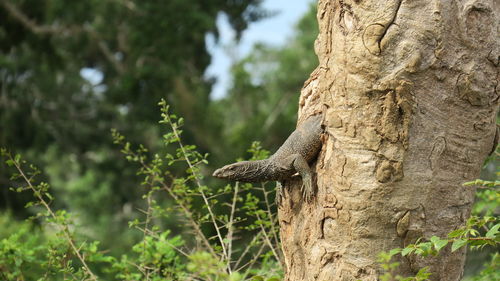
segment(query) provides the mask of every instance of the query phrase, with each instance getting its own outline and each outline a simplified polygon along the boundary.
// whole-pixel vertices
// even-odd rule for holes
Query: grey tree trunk
[[[364,0],[319,0],[317,17],[321,29],[315,45],[320,64],[305,84],[300,97],[299,123],[314,112],[323,111],[325,131],[322,150],[314,166],[317,173],[317,195],[312,203],[301,201],[300,179],[285,184],[289,191],[279,212],[282,241],[286,267],[286,280],[377,280],[379,267],[376,261],[378,253],[414,242],[418,237],[445,236],[449,232],[463,225],[469,216],[475,190],[461,184],[478,177],[483,162],[491,150],[495,136],[499,99],[498,91],[500,51],[500,2],[496,0],[472,0],[466,1],[434,0],[422,1],[398,0],[386,1]],[[401,258],[400,275],[409,276],[429,265],[433,280],[459,280],[462,275],[466,250],[453,252],[446,248],[437,258]]]

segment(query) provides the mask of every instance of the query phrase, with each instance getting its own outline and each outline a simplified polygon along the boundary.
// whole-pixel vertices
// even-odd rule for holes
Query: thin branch
[[[28,17],[20,10],[14,5],[8,1],[4,0],[0,0],[0,4],[9,12],[11,16],[17,20],[23,25],[34,33],[37,34],[46,34],[63,33],[69,31],[69,29],[66,29],[59,26],[49,25],[39,25]],[[78,30],[79,29],[73,30],[73,32]],[[72,29],[74,28],[69,28]]]
[[[255,241],[258,239],[260,239],[261,234],[262,236],[262,231],[261,231],[255,235],[251,241],[246,247],[242,254],[241,254],[239,258],[236,262],[234,266],[234,268],[237,268],[240,263],[243,259],[244,257],[254,245]],[[236,271],[238,271],[237,269]]]
[[[482,241],[480,240],[489,241],[495,241],[495,238],[485,237],[469,237],[465,239],[470,240],[477,240]]]
[[[213,224],[217,233],[217,236],[221,245],[223,252],[225,258],[228,259],[227,249],[226,248],[221,233],[220,233],[218,224],[217,224],[215,215],[213,212],[209,202],[204,192],[198,176],[195,173],[194,167],[189,159],[188,155],[181,141],[180,136],[176,128],[173,124],[168,114],[165,114],[166,117],[178,142],[180,148],[182,152],[189,167],[193,174],[200,193],[201,194],[210,216]]]
[[[281,260],[279,256],[276,251],[276,250],[271,241],[262,223],[259,223],[259,225],[263,233],[265,242],[267,243],[271,250],[277,261],[279,261]],[[256,213],[257,219],[260,221],[262,221],[261,217],[259,215],[257,211]]]
[[[57,222],[57,217],[45,200],[42,196],[43,196],[32,184],[24,172],[21,168],[20,163],[13,158],[11,154],[8,154],[9,159],[13,162],[17,170],[28,185],[28,186],[33,192],[33,193],[42,204],[53,219]],[[64,224],[55,224],[60,228],[73,251],[82,264],[85,270],[89,275],[91,279],[97,281],[97,277],[94,274],[90,269],[85,260],[83,256],[75,245],[69,231],[68,225]]]
[[[250,261],[243,265],[239,268],[234,271],[240,272],[243,268],[247,267],[251,268],[255,263],[258,259],[262,252],[266,244],[264,243],[262,243],[262,244],[258,251],[257,252]]]
[[[196,222],[193,217],[192,213],[187,206],[185,206],[179,198],[170,188],[165,182],[162,181],[158,183],[162,186],[162,187],[174,200],[184,213],[185,216],[197,235],[202,241],[205,245],[206,249],[216,258],[218,258],[218,256],[213,249],[205,235],[203,233],[200,227]],[[144,168],[149,169],[149,165],[148,167],[142,160],[140,163]]]
[[[214,258],[218,258],[218,256],[213,249],[210,244],[207,238],[203,233],[199,225],[195,221],[192,213],[187,206],[185,206],[179,198],[164,181],[157,181],[161,186],[174,200],[184,213],[184,214],[190,225],[191,225],[197,236],[196,237],[200,238],[207,250],[211,253]],[[152,170],[136,153],[128,152],[133,156],[139,158],[140,160],[139,162],[143,169],[148,170]],[[156,176],[160,176],[156,172],[155,173]]]
[[[159,240],[160,238],[160,236],[154,232],[148,229],[137,227],[139,226],[135,226],[135,228],[143,232],[148,235],[152,236],[157,239]],[[176,246],[172,244],[167,241],[165,241],[166,244],[174,249],[183,255],[187,257],[189,257],[189,255],[185,252]]]
[[[234,222],[234,216],[236,208],[237,199],[238,199],[237,195],[238,195],[239,182],[236,182],[235,186],[234,195],[233,197],[231,209],[229,222],[227,227],[228,231],[227,235],[228,245],[228,252],[227,267],[230,274],[231,272],[231,264],[232,248],[233,234],[234,230],[233,226]]]
[[[269,193],[265,190],[265,185],[261,182],[261,186],[265,201],[266,209],[267,212],[271,223],[271,230],[274,240],[276,246],[280,245],[279,240],[277,236],[277,231],[275,227],[276,221],[276,217],[271,211],[268,196]],[[279,258],[278,260],[283,267],[283,259],[281,251],[278,249]]]
[[[149,225],[150,221],[151,211],[151,193],[148,193],[147,200],[147,206],[146,217],[145,226],[143,232],[143,256],[146,252],[146,239]],[[150,280],[149,276],[150,270],[146,268],[146,280]]]
[[[105,41],[101,39],[99,35],[94,29],[87,25],[84,25],[84,30],[88,33],[90,37],[96,41],[97,41],[97,45],[101,51],[102,53],[106,58],[113,66],[118,73],[123,74],[125,71],[125,66],[117,59],[113,53],[109,48]]]
[[[109,48],[104,40],[100,37],[98,33],[87,24],[82,27],[74,25],[63,27],[65,26],[49,25],[41,25],[32,20],[14,5],[7,0],[0,0],[0,5],[4,7],[11,16],[32,32],[36,34],[54,34],[73,35],[84,32],[88,34],[91,38],[95,40],[99,49],[104,56],[113,66],[118,73],[123,74],[125,70],[125,66],[117,59]]]

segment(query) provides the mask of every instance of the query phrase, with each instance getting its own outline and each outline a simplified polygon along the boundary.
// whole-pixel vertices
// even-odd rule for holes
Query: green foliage
[[[500,280],[500,256],[498,252],[497,252],[492,255],[491,260],[479,274],[471,278],[467,279],[469,281],[493,281]]]
[[[402,250],[398,248],[399,249],[393,249],[389,252],[383,252],[379,254],[378,263],[379,261],[380,265],[384,272],[383,274],[379,276],[380,281],[392,281],[396,280],[401,281],[423,281],[428,280],[429,276],[432,274],[428,272],[428,267],[421,268],[414,277],[403,277],[395,273],[401,263],[397,262],[391,262],[392,258],[397,254],[401,254]]]
[[[69,226],[72,222],[71,216],[64,210],[53,211],[50,205],[53,199],[52,195],[49,193],[50,185],[44,182],[35,183],[35,177],[39,175],[40,171],[33,165],[28,165],[28,170],[25,170],[26,161],[22,159],[18,153],[14,156],[5,149],[1,149],[0,154],[7,159],[5,162],[8,166],[14,167],[16,171],[11,177],[12,180],[21,179],[25,184],[15,188],[10,189],[15,192],[29,192],[33,195],[34,199],[27,204],[26,207],[40,207],[34,218],[40,219],[44,222],[55,227],[54,237],[58,239],[50,239],[46,249],[49,254],[44,262],[47,266],[45,276],[52,275],[59,273],[68,274],[80,279],[85,279],[96,280],[96,277],[87,264],[83,256],[95,249],[95,244],[90,245],[85,242],[78,246],[75,242],[75,235]],[[17,244],[19,237],[17,232],[6,239],[7,243],[2,243],[2,251],[11,252],[14,244],[17,248],[22,245]],[[20,268],[18,272],[16,268],[12,269],[7,267],[6,272],[6,278],[25,279]],[[24,251],[20,248],[19,253],[25,253],[27,256],[26,261],[36,261],[37,254],[33,251]],[[14,266],[20,266],[23,262],[15,258],[19,255],[9,256],[8,254],[5,264],[9,264],[8,258],[14,259]],[[8,273],[12,270],[14,270],[12,274]]]
[[[211,101],[208,96],[212,81],[201,77],[210,60],[205,48],[205,35],[216,34],[215,21],[218,12],[226,13],[237,32],[244,30],[247,24],[265,15],[259,8],[260,1],[94,1],[75,3],[66,1],[0,0],[0,82],[2,98],[0,102],[0,146],[7,146],[43,167],[43,173],[18,156],[1,149],[7,163],[0,163],[0,184],[14,186],[12,193],[1,193],[0,207],[9,206],[19,219],[24,205],[33,219],[21,223],[9,216],[0,216],[0,280],[83,280],[97,276],[102,280],[155,280],[191,278],[208,278],[226,280],[279,280],[282,275],[278,231],[272,202],[273,188],[265,185],[238,184],[219,187],[218,183],[202,177],[211,169],[205,166],[208,152],[215,156],[214,167],[242,155],[254,138],[262,140],[266,147],[278,147],[295,125],[296,101],[303,82],[318,63],[312,48],[317,31],[314,5],[297,27],[297,32],[284,49],[258,45],[250,56],[233,66],[234,84],[228,96],[220,101]],[[496,238],[498,229],[492,220],[484,224],[492,232],[464,230],[458,238],[432,238],[415,242],[411,254],[435,255],[446,241],[451,245],[456,241],[479,248],[469,238]],[[478,196],[483,199],[475,207],[475,215],[494,216],[499,200],[498,189],[481,189]],[[163,135],[151,121],[157,118],[152,106],[161,97],[165,97],[187,121],[172,114],[164,102],[162,123],[171,129]],[[113,133],[115,143],[120,144],[126,159],[139,167],[126,163],[110,144],[107,132],[113,127],[128,135],[127,141],[116,129]],[[499,260],[497,254],[478,280],[499,280],[493,277]],[[268,154],[255,142],[248,151],[253,159],[265,158]],[[102,81],[92,82],[82,78],[81,70],[92,70]],[[16,16],[3,3],[9,3],[29,19],[33,26]],[[10,180],[4,172],[9,164],[15,170]],[[179,145],[181,138],[199,146]],[[140,177],[143,189],[136,188]],[[488,186],[492,182],[476,182]]]
[[[484,180],[478,179],[473,181],[464,183],[465,186],[476,186],[480,188],[476,194],[476,196],[478,199],[473,208],[473,214],[478,215],[490,216],[494,215],[500,205],[500,180]],[[496,171],[496,178],[500,177],[500,171]]]
[[[178,112],[190,120],[184,138],[200,145],[205,153],[219,140],[211,122],[218,117],[206,118],[210,102],[209,95],[214,78],[204,78],[204,73],[210,62],[206,39],[213,38],[217,44],[217,19],[223,13],[239,36],[249,24],[269,15],[260,7],[262,0],[237,1],[227,0],[179,0],[157,1],[126,0],[80,1],[50,0],[1,0],[0,8],[0,147],[7,147],[25,156],[44,171],[41,180],[52,183],[51,194],[57,197],[53,207],[66,209],[77,216],[87,235],[101,240],[104,245],[117,254],[129,247],[138,236],[124,228],[125,222],[138,216],[129,207],[141,204],[134,169],[123,160],[112,144],[108,133],[111,128],[116,128],[128,135],[132,143],[144,143],[150,148],[162,147],[161,135],[155,123],[158,114],[152,109],[160,98],[166,98],[175,105]],[[19,218],[33,215],[32,210],[23,208],[29,198],[26,194],[5,192],[0,195],[0,208],[12,210]],[[4,172],[3,162],[0,166],[0,184],[5,185],[15,184]]]
[[[427,272],[427,268],[422,268],[415,277],[408,277],[404,278],[395,274],[400,264],[399,262],[391,262],[392,258],[397,255],[406,256],[411,255],[415,255],[423,257],[434,256],[438,256],[440,251],[449,244],[452,252],[456,251],[467,246],[472,250],[482,250],[489,245],[493,249],[497,250],[500,243],[500,221],[498,217],[494,215],[500,206],[500,201],[498,188],[500,184],[499,180],[491,181],[478,179],[474,181],[464,183],[465,186],[478,186],[481,188],[477,193],[478,200],[473,208],[473,215],[467,221],[465,225],[449,233],[446,238],[441,238],[434,235],[428,239],[420,238],[414,243],[410,244],[403,249],[397,248],[390,251],[380,253],[379,260],[380,265],[384,272],[380,277],[382,281],[397,280],[426,280],[432,273]],[[500,276],[500,262],[498,250],[491,256],[491,260],[487,265],[477,276],[472,277],[466,280],[479,280],[488,281],[499,280]],[[500,172],[496,172],[496,177],[500,176]]]
[[[180,256],[178,250],[184,243],[181,237],[177,236],[170,238],[170,231],[166,231],[158,234],[145,234],[144,239],[132,247],[132,252],[136,254],[131,258],[124,254],[119,261],[113,259],[112,270],[116,274],[115,277],[119,280],[140,280],[144,279],[151,280],[181,280],[186,276],[185,271],[186,269],[184,256]]]
[[[17,222],[12,219],[11,215],[7,213],[0,216],[0,224],[5,227],[0,232],[0,279],[5,280],[16,280],[24,277],[27,279],[35,280],[37,276],[41,276],[45,273],[41,270],[42,266],[41,260],[44,254],[43,249],[40,245],[44,241],[45,237],[34,227],[29,222]]]
[[[207,155],[199,153],[195,146],[183,144],[181,140],[183,120],[170,112],[165,100],[160,101],[162,119],[160,123],[166,125],[169,131],[162,137],[166,149],[154,154],[141,144],[135,148],[116,130],[112,131],[114,142],[121,146],[121,151],[127,160],[139,166],[137,175],[142,177],[142,186],[147,190],[142,198],[145,202],[145,208],[141,209],[142,217],[129,222],[129,226],[142,234],[142,238],[137,241],[129,252],[118,257],[101,250],[98,241],[87,240],[80,232],[84,230],[77,225],[77,219],[64,209],[55,210],[52,205],[54,201],[49,184],[36,180],[41,171],[28,163],[18,155],[14,156],[4,148],[0,151],[7,165],[13,168],[12,179],[21,181],[11,191],[21,193],[30,192],[34,199],[25,207],[36,210],[36,215],[17,229],[6,229],[0,237],[0,275],[4,280],[24,280],[29,279],[52,280],[182,280],[186,279],[203,280],[274,280],[282,276],[276,214],[272,210],[271,192],[263,185],[256,187],[249,184],[228,186],[214,190],[203,184],[203,176],[200,172],[207,163]],[[174,235],[159,222],[168,218],[185,225],[189,231],[184,235]],[[243,231],[252,233],[251,241],[242,247],[236,246],[237,234]],[[268,152],[262,150],[259,143],[254,143],[249,150],[253,159],[267,156]],[[41,225],[32,236],[33,220]],[[170,202],[157,200],[166,195],[170,197]],[[261,192],[263,200],[254,194],[255,190]],[[176,166],[183,169],[172,169]],[[202,208],[194,207],[201,204]]]
[[[82,241],[101,241],[100,246],[116,257],[126,254],[144,235],[134,227],[127,228],[127,221],[142,221],[142,214],[136,209],[147,210],[147,201],[140,196],[152,187],[147,184],[137,188],[141,181],[152,182],[146,175],[162,177],[177,197],[194,210],[193,219],[203,220],[202,231],[218,239],[200,191],[204,191],[209,202],[214,205],[213,213],[219,225],[231,220],[223,216],[229,207],[223,203],[231,200],[235,186],[222,186],[218,180],[201,177],[216,167],[242,156],[249,158],[253,152],[244,155],[252,140],[261,140],[266,148],[276,148],[295,126],[296,99],[304,80],[318,62],[312,47],[317,31],[314,7],[297,27],[297,33],[283,50],[260,45],[250,57],[233,68],[234,87],[226,99],[215,101],[208,98],[214,78],[203,77],[211,58],[206,49],[206,38],[217,38],[216,20],[220,14],[225,14],[238,36],[249,24],[269,14],[260,8],[262,0],[240,1],[179,1],[91,1],[76,3],[60,0],[41,1],[27,0],[0,1],[0,127],[0,144],[24,156],[42,170],[37,180],[50,183],[51,208],[70,212],[78,226]],[[196,144],[201,158],[210,153],[210,166],[194,164],[201,187],[197,186],[192,175],[183,173],[191,168],[178,155],[177,146],[164,147],[165,139],[173,141],[176,136],[164,135],[155,123],[158,114],[152,109],[160,98],[168,100],[177,115],[185,117],[182,138],[187,143]],[[191,223],[178,219],[183,211],[173,207],[175,200],[159,185],[162,191],[150,196],[160,207],[152,207],[157,225],[163,230],[170,229],[173,236],[191,231]],[[152,167],[159,165],[168,174],[154,175],[145,169],[138,178],[134,165],[130,165],[113,146],[108,132],[112,128],[127,136],[130,148],[138,149],[141,142],[147,150],[142,153]],[[35,216],[41,206],[24,207],[33,197],[27,192],[13,193],[3,189],[0,196],[0,209],[10,209],[18,219]],[[232,245],[233,251],[242,251],[262,227],[256,225],[251,232],[247,228],[260,219],[248,217],[245,209],[232,218],[238,227],[234,236],[241,239]],[[237,192],[242,201],[237,201],[238,209],[243,206],[249,192],[262,203],[265,196],[272,196],[271,187],[239,185]],[[20,179],[9,180],[6,164],[0,163],[0,186],[18,186]],[[246,265],[258,251],[249,251],[238,265]],[[258,247],[264,238],[261,233],[253,247]],[[96,272],[103,272],[105,266],[95,265]],[[267,245],[260,255],[271,253]],[[221,235],[226,237],[227,231],[221,228]],[[187,154],[192,147],[185,145]],[[276,245],[274,235],[269,235]],[[223,247],[219,241],[215,247]]]
[[[205,280],[242,280],[241,276],[238,272],[228,274],[225,269],[225,264],[221,261],[215,258],[206,252],[198,252],[190,255],[190,261],[187,266],[188,270],[197,276]]]

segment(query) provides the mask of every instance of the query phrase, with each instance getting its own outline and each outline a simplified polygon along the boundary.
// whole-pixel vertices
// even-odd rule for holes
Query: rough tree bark
[[[379,252],[406,245],[419,237],[444,236],[449,232],[463,225],[470,213],[475,191],[461,183],[477,178],[483,162],[492,148],[496,129],[495,120],[498,110],[500,4],[497,0],[437,0],[421,1],[399,0],[384,1],[368,0],[319,0],[317,17],[321,29],[314,47],[320,64],[305,84],[300,97],[299,122],[317,111],[323,111],[325,131],[322,150],[314,167],[317,172],[317,196],[311,204],[300,199],[300,179],[286,183],[289,191],[279,212],[282,242],[286,265],[286,280],[377,280],[378,268],[376,257]],[[458,280],[462,277],[465,250],[451,253],[449,247],[436,258],[401,258],[401,274],[408,277],[424,266],[430,266],[433,280]]]

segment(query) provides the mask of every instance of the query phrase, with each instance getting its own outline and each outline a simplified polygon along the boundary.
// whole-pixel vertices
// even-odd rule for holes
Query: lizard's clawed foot
[[[304,200],[308,201],[306,202],[311,202],[313,197],[314,193],[313,187],[312,180],[311,176],[307,176],[303,177],[302,193]]]

